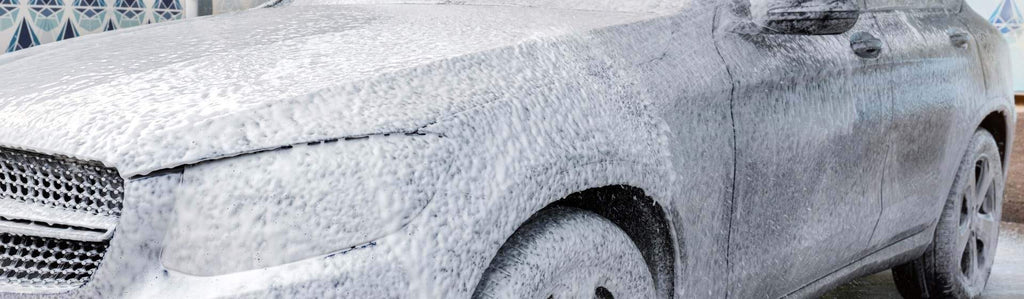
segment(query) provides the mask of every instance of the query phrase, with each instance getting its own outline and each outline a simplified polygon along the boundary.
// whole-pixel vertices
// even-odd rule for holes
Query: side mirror
[[[786,34],[819,35],[841,34],[851,29],[857,22],[860,15],[860,9],[855,0],[751,0],[751,16],[763,34]]]

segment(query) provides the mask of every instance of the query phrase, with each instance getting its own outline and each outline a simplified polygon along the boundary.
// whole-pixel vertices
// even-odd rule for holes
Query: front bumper
[[[190,275],[155,267],[153,273],[149,273],[150,279],[138,282],[134,289],[127,290],[124,297],[141,298],[212,298],[235,297],[276,298],[385,298],[408,297],[405,293],[408,288],[408,278],[400,265],[383,253],[389,250],[386,245],[376,245],[309,259],[273,267],[223,275],[203,277]]]
[[[391,235],[371,243],[282,265],[215,276],[194,276],[165,268],[160,260],[164,237],[174,217],[174,189],[181,179],[181,173],[169,173],[126,181],[124,210],[103,261],[89,282],[80,288],[67,292],[48,294],[26,294],[0,293],[1,298],[200,298],[245,297],[323,298],[327,297],[354,298],[408,297],[408,272],[391,251],[402,239],[400,235]]]

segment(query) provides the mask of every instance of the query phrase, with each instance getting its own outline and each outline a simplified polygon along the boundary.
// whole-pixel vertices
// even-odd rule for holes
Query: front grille
[[[0,148],[0,198],[10,199],[100,215],[120,216],[123,198],[123,181],[114,169],[104,167],[95,163],[81,162],[70,159],[47,156],[22,151]]]
[[[110,241],[110,237],[122,211],[124,182],[115,169],[105,167],[98,163],[45,155],[10,149],[0,148],[0,205],[6,208],[0,209],[0,292],[57,292],[79,287],[88,282],[101,263]]]
[[[4,284],[24,288],[62,289],[78,287],[86,283],[99,265],[108,246],[108,242],[93,242],[75,241],[0,233],[0,284]]]

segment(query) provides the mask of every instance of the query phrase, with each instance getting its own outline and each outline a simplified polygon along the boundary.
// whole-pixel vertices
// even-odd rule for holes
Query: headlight
[[[430,183],[446,170],[428,166],[429,161],[438,161],[444,139],[434,135],[410,135],[399,134],[388,137],[378,136],[361,139],[300,146],[199,164],[184,171],[182,182],[176,192],[175,215],[164,244],[163,263],[167,268],[195,275],[217,275],[277,265],[328,253],[371,241],[398,230],[421,210],[433,195]]]

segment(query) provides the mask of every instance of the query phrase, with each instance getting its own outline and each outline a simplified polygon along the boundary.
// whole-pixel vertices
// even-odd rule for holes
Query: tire
[[[894,281],[901,295],[906,298],[978,298],[986,285],[992,266],[998,239],[998,229],[1005,181],[1001,158],[994,138],[987,131],[979,130],[974,135],[961,163],[948,199],[937,226],[933,242],[921,258],[893,268]]]
[[[655,298],[656,292],[652,275],[639,250],[626,233],[608,220],[594,213],[576,208],[554,207],[538,213],[517,230],[501,248],[477,285],[473,298]]]

